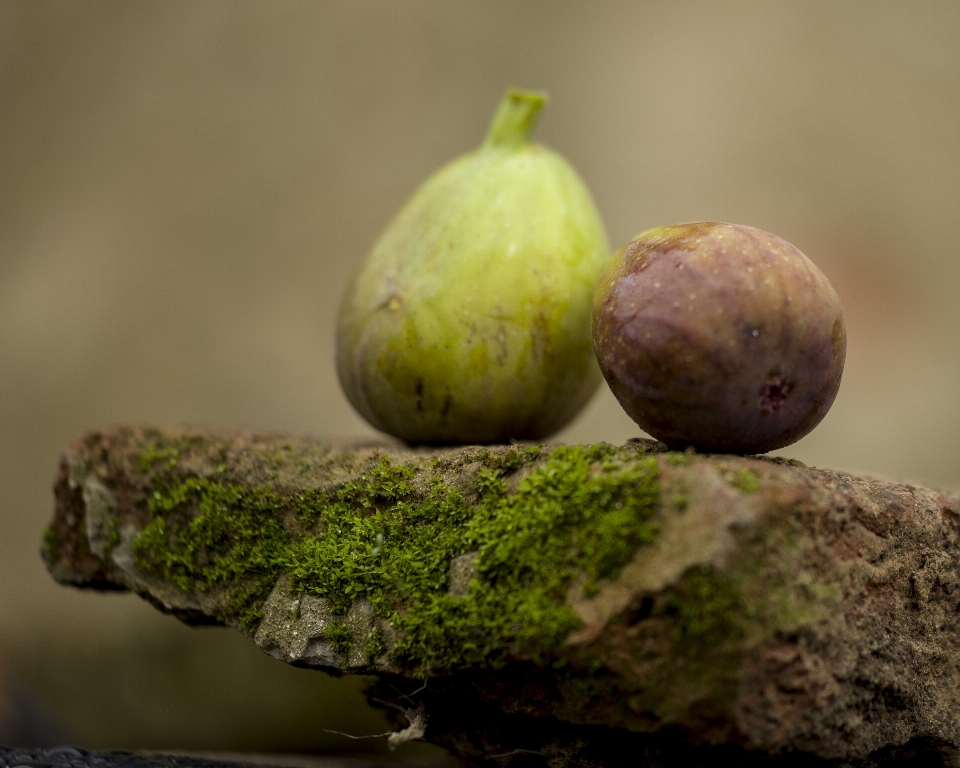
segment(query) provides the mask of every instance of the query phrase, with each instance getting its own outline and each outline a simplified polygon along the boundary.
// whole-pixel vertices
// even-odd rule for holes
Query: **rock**
[[[630,441],[626,445],[469,447],[431,450],[382,445],[333,447],[311,438],[243,433],[215,434],[124,427],[85,435],[65,452],[55,487],[57,511],[44,540],[44,558],[57,581],[85,587],[132,590],[187,622],[231,625],[283,661],[338,672],[376,673],[381,681],[370,695],[423,720],[398,719],[468,760],[539,761],[555,766],[740,764],[759,765],[790,756],[790,765],[960,764],[960,496],[809,467],[790,460],[670,452],[654,441]]]

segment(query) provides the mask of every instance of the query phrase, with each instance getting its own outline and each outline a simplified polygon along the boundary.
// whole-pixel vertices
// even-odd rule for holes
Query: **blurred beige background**
[[[478,144],[505,86],[546,88],[553,97],[537,131],[540,139],[566,155],[594,193],[614,246],[653,225],[710,218],[749,224],[775,232],[802,248],[832,279],[848,314],[849,349],[843,386],[831,412],[815,433],[780,453],[811,463],[947,487],[960,483],[960,3],[831,0],[770,2],[443,0],[292,2],[0,2],[0,651],[21,712],[33,712],[17,738],[68,740],[83,746],[314,751],[362,748],[322,729],[375,732],[384,722],[362,703],[360,682],[287,668],[227,630],[189,630],[130,596],[88,594],[55,586],[36,553],[52,504],[50,488],[60,449],[85,430],[125,421],[291,430],[325,434],[370,433],[339,391],[333,361],[333,322],[344,284],[373,238],[414,187],[441,164]],[[621,442],[638,431],[605,390],[559,440]]]

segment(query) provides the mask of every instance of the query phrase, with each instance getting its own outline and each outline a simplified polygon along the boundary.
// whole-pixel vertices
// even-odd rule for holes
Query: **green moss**
[[[743,637],[745,613],[744,603],[739,589],[733,580],[716,574],[708,566],[697,566],[687,572],[678,588],[671,593],[667,602],[668,612],[675,616],[676,640],[679,648],[698,654],[705,648],[713,648]]]
[[[59,560],[60,554],[60,546],[58,534],[53,527],[49,527],[44,531],[43,538],[43,550],[46,556],[47,563],[55,563]]]
[[[728,712],[737,695],[744,636],[749,625],[739,575],[729,576],[717,573],[707,566],[699,565],[687,570],[677,584],[658,598],[652,612],[655,621],[639,624],[639,648],[646,644],[659,649],[640,665],[624,667],[620,661],[622,649],[615,645],[611,658],[621,673],[616,690],[608,690],[605,695],[616,697],[643,720],[652,717],[659,727],[689,720],[691,711],[707,721]]]
[[[374,629],[367,644],[364,649],[364,654],[367,661],[368,665],[372,665],[374,661],[382,655],[386,649],[381,633],[378,629]]]
[[[523,447],[516,447],[508,451],[489,454],[484,462],[489,466],[504,471],[515,471],[539,458],[544,449],[542,445]]]
[[[537,445],[533,446],[506,446],[493,448],[483,447],[477,447],[463,451],[454,458],[438,458],[433,462],[434,468],[441,470],[458,469],[468,464],[478,462],[487,468],[496,472],[513,473],[537,461],[544,451],[544,446]]]
[[[104,545],[103,561],[108,561],[114,549],[120,544],[121,538],[118,527],[118,520],[114,520],[105,540]]]
[[[589,579],[584,584],[581,591],[583,598],[590,598],[595,596],[600,593],[601,587],[594,579]]]
[[[739,468],[734,472],[727,475],[728,482],[734,487],[746,493],[755,493],[760,489],[759,477],[756,472],[745,468]]]
[[[134,550],[140,568],[164,576],[186,591],[222,588],[230,595],[230,615],[252,631],[272,585],[282,572],[290,576],[294,590],[328,598],[335,613],[344,614],[354,599],[369,599],[376,614],[390,621],[400,637],[393,653],[394,662],[421,676],[442,668],[501,665],[509,654],[521,654],[541,662],[580,622],[563,600],[571,581],[582,576],[589,582],[614,577],[638,547],[652,540],[657,530],[651,518],[658,501],[657,467],[653,458],[621,455],[610,445],[553,448],[479,449],[471,460],[483,464],[473,481],[477,499],[468,501],[460,491],[444,483],[442,462],[435,463],[425,492],[413,490],[414,468],[382,460],[355,480],[330,493],[313,491],[285,499],[267,488],[252,492],[206,480],[188,479],[157,490],[149,504],[153,518],[136,539]],[[452,558],[476,551],[476,575],[466,596],[448,595],[447,572]]]
[[[283,505],[281,499],[269,490],[251,491],[202,479],[191,478],[169,487],[156,490],[148,502],[152,519],[140,532],[132,545],[138,568],[170,580],[185,592],[224,587],[229,594],[229,610],[243,626],[250,628],[261,618],[260,608],[276,578],[288,536],[272,513]]]
[[[156,444],[152,444],[141,455],[140,460],[140,464],[142,472],[149,472],[157,463],[166,462],[167,467],[172,469],[176,465],[181,450],[179,446],[161,446]]]
[[[505,483],[498,472],[492,471],[486,467],[481,467],[475,478],[474,487],[479,497],[483,497],[492,494],[497,496],[501,496],[505,493],[506,489]]]
[[[334,623],[325,630],[324,635],[326,639],[330,641],[332,649],[338,654],[345,655],[349,650],[352,645],[353,639],[352,631],[345,623]]]
[[[683,452],[670,451],[664,454],[664,460],[671,466],[685,466],[691,464],[696,454],[692,448],[688,448]]]

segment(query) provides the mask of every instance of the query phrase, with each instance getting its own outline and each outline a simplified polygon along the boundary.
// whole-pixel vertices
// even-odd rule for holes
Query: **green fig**
[[[593,395],[601,379],[591,348],[591,310],[593,294],[609,253],[603,226],[587,189],[571,166],[558,154],[528,139],[545,99],[544,94],[510,90],[501,102],[482,147],[443,166],[414,193],[377,240],[347,292],[340,311],[337,332],[337,366],[341,384],[352,405],[376,428],[414,444],[488,443],[544,439],[569,422]]]

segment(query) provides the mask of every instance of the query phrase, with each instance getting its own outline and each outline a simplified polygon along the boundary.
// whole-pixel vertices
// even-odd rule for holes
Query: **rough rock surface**
[[[42,549],[51,573],[62,583],[105,589],[130,589],[185,621],[229,624],[250,636],[264,651],[296,665],[380,675],[374,696],[426,725],[426,737],[469,760],[556,765],[689,765],[726,764],[829,765],[960,765],[960,497],[811,467],[785,460],[669,452],[653,441],[632,441],[623,446],[505,447],[412,450],[396,446],[334,447],[312,439],[285,435],[215,434],[120,428],[86,435],[65,451],[55,486],[57,508]]]

